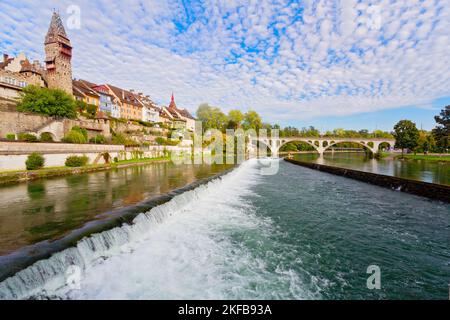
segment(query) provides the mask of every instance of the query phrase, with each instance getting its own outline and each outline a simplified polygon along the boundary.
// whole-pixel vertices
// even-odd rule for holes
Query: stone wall
[[[89,144],[77,144],[55,143],[38,143],[16,142],[0,142],[0,155],[17,155],[24,154],[26,155],[35,152],[46,154],[69,153],[91,153],[112,152],[116,152],[125,151],[125,147],[122,145],[111,145]]]
[[[425,197],[450,203],[450,186],[443,185],[413,180],[378,174],[343,168],[299,161],[285,158],[285,161],[298,165],[338,175],[357,180],[380,186]]]
[[[22,113],[16,112],[8,112],[0,111],[0,138],[5,138],[6,135],[12,133],[17,134],[21,132],[29,132],[33,131],[37,128],[44,125],[49,122],[49,117],[31,114]]]
[[[64,166],[68,156],[74,155],[81,156],[86,155],[89,159],[89,164],[105,164],[104,153],[108,153],[112,162],[116,156],[118,160],[129,160],[134,158],[139,148],[126,148],[122,145],[105,145],[83,144],[47,143],[5,142],[0,142],[0,171],[21,170],[26,170],[25,163],[29,154],[36,152],[42,154],[45,159],[45,167],[57,167]],[[146,158],[154,158],[167,156],[167,152],[178,150],[189,152],[191,148],[182,148],[175,146],[150,146],[143,150],[141,157]]]
[[[7,134],[17,134],[25,132],[33,133],[38,136],[43,132],[49,132],[52,134],[55,141],[59,141],[70,131],[72,127],[77,126],[87,129],[89,138],[93,137],[98,134],[101,134],[107,138],[111,137],[110,130],[109,121],[101,119],[96,120],[86,119],[55,119],[51,117],[44,116],[33,114],[14,112],[0,111],[0,138],[5,138]]]

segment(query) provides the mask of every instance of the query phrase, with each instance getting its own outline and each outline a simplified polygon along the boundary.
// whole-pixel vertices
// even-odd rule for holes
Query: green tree
[[[228,119],[226,115],[217,107],[213,107],[207,104],[202,104],[197,108],[196,116],[198,120],[202,121],[203,127],[204,132],[210,129],[217,129],[222,131],[226,128],[228,123]]]
[[[75,100],[68,94],[62,90],[58,89],[50,89],[31,85],[24,88],[19,99],[17,110],[20,112],[29,112],[51,116],[69,118],[75,118],[76,116]]]
[[[244,114],[239,110],[230,110],[228,114],[228,119],[229,123],[231,123],[235,124],[235,129],[236,129],[242,126],[242,122],[244,119]]]
[[[435,120],[437,125],[432,131],[433,136],[436,142],[437,147],[441,151],[447,152],[450,146],[450,105],[444,108],[440,113],[440,115],[435,116]]]
[[[412,121],[408,120],[400,120],[394,127],[394,131],[393,135],[396,140],[395,148],[402,148],[402,159],[404,155],[404,149],[408,149],[412,150],[416,148],[418,144],[419,135],[419,131],[416,126]]]
[[[320,131],[315,128],[316,127],[311,126],[308,128],[302,128],[302,129],[299,133],[300,136],[305,137],[320,137]]]
[[[244,116],[244,121],[243,126],[245,130],[252,129],[259,131],[262,127],[263,126],[261,117],[260,116],[257,112],[253,110],[249,110]]]

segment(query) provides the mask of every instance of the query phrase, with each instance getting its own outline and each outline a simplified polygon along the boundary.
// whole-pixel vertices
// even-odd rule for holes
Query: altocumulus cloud
[[[159,103],[166,103],[172,90],[176,92],[179,104],[194,111],[199,103],[207,101],[226,110],[232,108],[255,109],[272,121],[281,121],[333,115],[347,115],[413,105],[426,107],[435,99],[450,95],[450,8],[445,0],[381,0],[367,1],[345,0],[295,1],[216,1],[212,0],[196,1],[105,1],[49,1],[43,2],[2,0],[0,4],[0,51],[11,53],[25,52],[32,58],[43,59],[43,39],[54,7],[67,19],[66,8],[74,4],[81,8],[81,30],[67,30],[74,46],[74,76],[101,83],[106,82],[148,93]]]

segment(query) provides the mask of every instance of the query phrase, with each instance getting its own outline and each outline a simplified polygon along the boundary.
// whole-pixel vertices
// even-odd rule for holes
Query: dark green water
[[[289,265],[300,274],[308,274],[306,282],[318,288],[323,298],[338,299],[448,299],[448,286],[450,278],[450,205],[433,201],[403,193],[281,162],[280,173],[274,176],[263,177],[261,183],[254,188],[256,196],[251,199],[259,216],[272,219],[274,227],[274,243],[279,243],[279,247],[273,251],[284,250],[285,258],[277,263]],[[378,265],[381,270],[381,290],[368,290],[366,284],[367,276],[366,272],[369,265]]]
[[[387,175],[405,178],[433,183],[450,185],[450,162],[438,162],[419,160],[397,160],[386,158],[379,160],[367,158],[364,153],[325,153],[321,159],[317,154],[296,154],[293,158],[300,160],[314,162],[327,165],[341,167]]]

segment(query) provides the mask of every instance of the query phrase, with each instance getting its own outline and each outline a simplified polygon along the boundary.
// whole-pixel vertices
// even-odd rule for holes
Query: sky
[[[450,7],[447,0],[331,0],[283,1],[261,0],[239,1],[231,0],[221,1],[129,0],[125,1],[99,0],[62,1],[0,0],[0,51],[14,55],[24,51],[30,59],[44,60],[43,43],[54,7],[61,14],[74,49],[73,76],[98,83],[107,83],[149,94],[155,102],[166,106],[170,101],[170,94],[174,92],[178,106],[195,112],[199,104],[206,102],[227,112],[231,109],[257,110],[266,122],[302,127],[313,125],[323,131],[337,128],[390,130],[399,119],[411,119],[420,127],[428,130],[435,126],[433,117],[446,105],[450,104]]]

